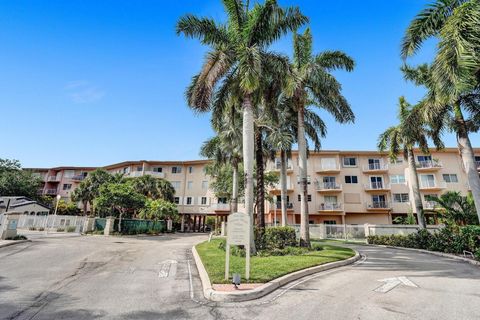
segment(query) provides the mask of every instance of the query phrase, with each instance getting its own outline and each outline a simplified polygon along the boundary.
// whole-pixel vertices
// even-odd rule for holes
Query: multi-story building
[[[411,183],[412,178],[406,161],[401,157],[391,162],[387,154],[374,151],[322,151],[310,152],[308,160],[308,198],[309,222],[313,224],[361,224],[365,223],[382,224],[390,224],[396,216],[404,216],[410,211],[415,212]],[[225,219],[231,209],[225,198],[217,198],[209,186],[211,178],[204,172],[209,160],[194,160],[192,161],[130,161],[109,165],[102,168],[112,173],[120,173],[127,177],[150,175],[170,181],[175,189],[175,200],[186,229],[199,229],[204,225],[206,216],[211,215],[219,216]],[[440,151],[432,151],[428,156],[416,150],[415,155],[423,204],[426,209],[434,209],[435,204],[426,200],[427,195],[439,195],[449,190],[454,190],[466,194],[469,190],[466,174],[457,148],[448,148]],[[59,167],[48,169],[29,169],[43,178],[42,194],[59,195],[63,198],[68,198],[77,185],[95,168],[89,167]],[[300,198],[298,153],[294,151],[288,162],[287,179],[288,211],[288,223],[293,224],[300,223]],[[269,191],[275,201],[266,204],[266,221],[272,224],[279,223],[281,214],[280,199],[280,183]],[[280,164],[278,159],[267,164],[267,170],[279,172]],[[477,164],[480,168],[480,149],[475,149]],[[239,210],[245,210],[240,203]]]
[[[371,151],[322,151],[320,152],[310,152],[308,160],[308,206],[310,223],[341,224],[360,224],[367,223],[390,224],[396,216],[404,216],[410,211],[415,212],[411,182],[412,177],[407,163],[402,156],[391,162],[386,153]],[[440,195],[449,190],[458,191],[465,195],[469,190],[467,177],[457,148],[447,148],[440,151],[433,151],[427,155],[416,149],[415,154],[420,189],[424,208],[433,210],[435,204],[427,200],[427,195]],[[288,210],[287,211],[289,223],[300,223],[300,200],[298,153],[294,151],[287,167]],[[280,221],[281,210],[280,199],[280,184],[270,191],[276,201],[268,205],[267,221],[273,223]],[[274,163],[270,163],[267,169],[279,172],[280,167],[279,158]],[[477,167],[480,167],[480,156],[476,156]],[[474,151],[480,155],[480,148]]]

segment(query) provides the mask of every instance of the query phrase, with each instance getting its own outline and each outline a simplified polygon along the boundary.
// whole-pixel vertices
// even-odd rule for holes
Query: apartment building
[[[411,210],[415,213],[411,183],[412,178],[406,161],[401,156],[392,162],[386,153],[371,151],[323,151],[319,152],[311,152],[308,159],[308,197],[309,221],[314,224],[362,224],[367,223],[390,224],[396,216],[404,216]],[[429,195],[439,195],[450,190],[459,191],[465,195],[469,190],[466,174],[457,148],[448,148],[440,151],[432,151],[428,155],[416,150],[415,155],[423,204],[425,209],[434,209],[435,204],[425,199]],[[294,151],[287,167],[288,210],[287,211],[289,223],[300,223],[300,196],[298,158],[298,153]],[[280,195],[280,183],[270,191],[276,201],[268,204],[267,222],[274,224],[279,222],[281,216]],[[266,169],[279,172],[280,162],[277,158],[274,163],[270,163]],[[476,156],[477,166],[480,167],[480,156]],[[474,151],[480,155],[480,148]]]
[[[390,224],[396,216],[404,216],[411,210],[415,212],[410,172],[406,161],[401,156],[392,162],[387,154],[374,151],[321,151],[309,153],[308,162],[308,196],[309,222],[313,224],[362,224],[366,223],[379,224]],[[200,230],[204,224],[207,216],[212,215],[226,221],[230,206],[225,198],[216,198],[210,187],[210,178],[204,170],[208,160],[179,161],[141,161],[123,162],[102,167],[111,173],[120,173],[127,177],[138,177],[144,175],[150,175],[170,181],[175,189],[175,201],[186,230]],[[428,155],[416,150],[415,155],[423,204],[425,209],[434,209],[434,203],[427,201],[426,195],[439,195],[451,189],[466,194],[469,190],[466,174],[457,148],[447,148],[440,151],[432,151]],[[49,169],[29,169],[42,178],[43,184],[40,193],[54,196],[59,194],[63,199],[68,199],[71,193],[88,174],[96,167],[57,167]],[[289,224],[300,223],[300,196],[298,154],[295,150],[288,162],[287,176],[288,220]],[[274,200],[266,203],[267,223],[275,224],[280,221],[281,214],[280,199],[280,183],[269,191]],[[279,172],[280,167],[279,158],[267,164],[267,171]],[[477,164],[480,168],[480,149],[475,149]],[[240,203],[239,210],[245,210]]]

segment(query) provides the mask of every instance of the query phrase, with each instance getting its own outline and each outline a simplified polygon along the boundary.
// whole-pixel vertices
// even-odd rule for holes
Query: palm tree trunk
[[[473,198],[477,214],[480,221],[480,180],[476,164],[473,150],[463,116],[459,103],[455,103],[454,108],[455,117],[457,126],[457,133],[456,131],[458,147],[460,152],[467,176],[468,181]]]
[[[231,209],[231,213],[238,212],[238,163],[235,159],[233,162],[233,172],[232,185],[233,183],[232,190]]]
[[[83,203],[83,207],[84,215],[87,216],[87,213],[88,201],[85,201],[84,199]]]
[[[124,212],[120,211],[119,218],[118,228],[118,232],[121,233],[121,225],[123,213]]]
[[[250,217],[251,224],[250,231],[250,240],[252,253],[256,253],[254,240],[253,227],[254,188],[253,181],[254,159],[254,120],[253,109],[250,94],[245,94],[243,101],[243,141],[244,176],[245,182],[245,206],[246,212]]]
[[[408,160],[408,164],[410,173],[410,177],[411,185],[413,193],[415,207],[418,220],[419,228],[424,229],[426,228],[426,224],[423,207],[419,186],[419,182],[417,170],[414,155],[412,148],[409,148],[407,152]]]
[[[257,210],[257,224],[259,233],[263,234],[265,227],[265,206],[264,201],[265,197],[264,178],[263,148],[262,135],[261,129],[257,128],[255,132],[256,162],[257,184],[257,200],[256,204]]]
[[[304,105],[298,107],[298,139],[299,169],[300,183],[301,209],[300,214],[301,214],[300,237],[300,246],[310,247],[309,228],[309,220],[307,198],[308,200],[307,170],[306,147],[306,143],[304,123]]]
[[[287,226],[288,222],[287,221],[287,180],[287,161],[286,152],[282,149],[280,153],[281,163],[280,177],[281,183],[281,223],[282,227],[283,227]],[[276,201],[275,204],[276,206]]]

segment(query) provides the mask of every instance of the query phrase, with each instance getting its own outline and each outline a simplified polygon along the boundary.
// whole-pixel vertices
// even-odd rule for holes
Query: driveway
[[[138,238],[93,236],[54,238],[38,238],[33,242],[0,249],[0,319],[276,319],[479,319],[480,309],[480,268],[448,259],[430,255],[399,250],[362,246],[354,247],[367,257],[353,265],[304,278],[257,301],[231,304],[206,302],[202,298],[201,287],[190,252],[192,244],[206,239],[205,235],[178,235]],[[378,280],[393,278],[383,283]]]

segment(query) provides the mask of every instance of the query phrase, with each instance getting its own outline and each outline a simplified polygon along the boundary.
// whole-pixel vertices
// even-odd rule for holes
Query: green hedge
[[[284,249],[287,247],[292,247],[297,246],[297,242],[296,238],[295,229],[291,227],[270,227],[265,229],[263,235],[262,235],[257,228],[255,231],[255,237],[256,245],[259,250],[270,250]]]
[[[138,234],[152,234],[161,233],[166,231],[166,225],[164,221],[145,220],[135,219],[122,219],[121,226],[122,234],[127,234],[131,235]],[[114,231],[118,230],[118,225],[119,219],[116,219],[114,223]]]
[[[382,235],[368,236],[367,240],[369,244],[383,245],[413,248],[456,254],[463,254],[463,251],[469,251],[474,253],[476,259],[480,261],[480,226],[471,226],[459,227],[445,227],[434,233],[430,233],[426,230],[422,230],[408,235]]]

